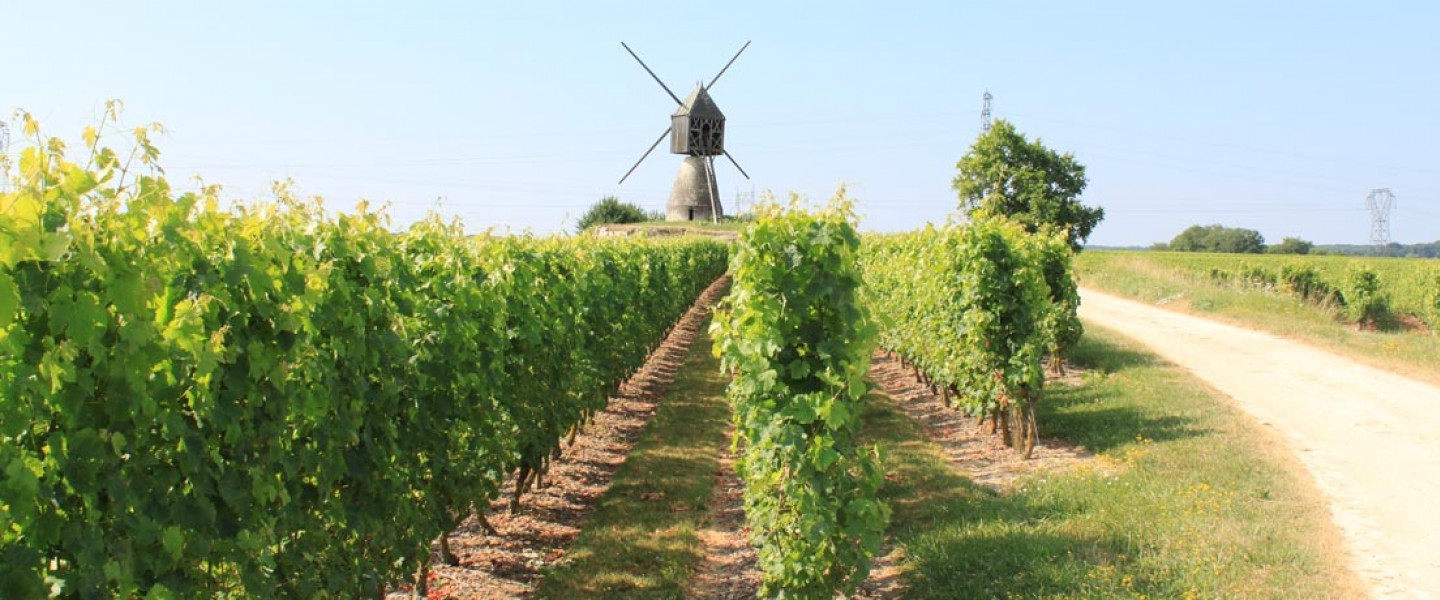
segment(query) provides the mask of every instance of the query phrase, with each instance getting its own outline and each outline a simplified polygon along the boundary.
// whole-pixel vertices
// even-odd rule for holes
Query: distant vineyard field
[[[1440,289],[1440,261],[1426,259],[1338,256],[1280,255],[1254,255],[1142,251],[1092,251],[1080,253],[1076,266],[1083,279],[1085,274],[1127,268],[1168,271],[1191,277],[1223,283],[1243,282],[1246,278],[1262,287],[1270,286],[1285,292],[1284,273],[1312,269],[1320,283],[1343,292],[1354,272],[1367,269],[1377,276],[1382,294],[1388,294],[1391,311],[1423,319],[1433,328],[1440,324],[1435,301]]]

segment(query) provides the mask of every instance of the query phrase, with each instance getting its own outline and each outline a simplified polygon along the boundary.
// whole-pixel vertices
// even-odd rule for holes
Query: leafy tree
[[[1291,237],[1285,237],[1281,243],[1270,246],[1267,250],[1268,253],[1277,254],[1296,254],[1303,255],[1310,254],[1314,247],[1313,243],[1299,238]]]
[[[1263,253],[1266,249],[1263,236],[1256,230],[1241,228],[1231,228],[1216,224],[1206,226],[1194,225],[1181,232],[1168,245],[1168,250],[1182,252],[1256,253]]]
[[[1169,251],[1182,252],[1204,252],[1211,251],[1211,232],[1210,228],[1198,225],[1193,225],[1174,237],[1166,247]],[[1220,228],[1219,224],[1211,227]]]
[[[957,165],[959,172],[951,184],[960,197],[961,209],[973,217],[977,211],[1006,216],[1020,223],[1031,233],[1050,228],[1062,231],[1072,249],[1078,252],[1094,228],[1104,217],[1103,208],[1083,206],[1078,199],[1087,184],[1084,167],[1069,153],[1061,154],[1043,145],[1040,140],[1030,141],[1009,122],[997,119],[987,134],[981,135]]]
[[[1216,238],[1216,251],[1226,253],[1265,253],[1266,247],[1263,236],[1256,230],[1241,228],[1223,228]]]
[[[640,207],[634,204],[621,202],[616,196],[606,196],[590,208],[581,218],[577,225],[577,231],[583,231],[595,225],[637,223],[649,220],[650,215]]]

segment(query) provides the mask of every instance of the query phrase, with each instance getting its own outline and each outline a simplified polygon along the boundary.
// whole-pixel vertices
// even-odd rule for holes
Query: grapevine
[[[216,186],[177,194],[163,177],[144,129],[137,132],[135,168],[87,131],[88,161],[71,162],[60,142],[44,139],[27,115],[24,128],[34,143],[21,153],[18,176],[0,202],[0,471],[0,597],[63,595],[158,598],[233,596],[374,597],[388,585],[423,574],[431,541],[453,528],[457,518],[497,497],[505,474],[519,470],[522,484],[538,476],[566,436],[604,406],[608,394],[636,368],[705,286],[726,269],[727,247],[710,240],[653,241],[467,236],[459,225],[433,217],[396,232],[382,213],[366,209],[336,215],[278,185],[274,202],[224,208]]]
[[[736,443],[744,449],[736,468],[745,484],[745,510],[758,556],[763,595],[796,598],[831,598],[838,591],[851,592],[867,575],[871,558],[879,548],[890,510],[876,497],[882,478],[877,452],[857,444],[873,326],[857,296],[861,281],[855,258],[860,241],[843,198],[824,212],[812,213],[792,205],[788,210],[772,206],[761,210],[757,221],[743,232],[732,260],[733,285],[712,326],[722,367],[735,376],[728,390],[737,427]]]
[[[881,317],[880,345],[897,353],[914,367],[915,373],[970,414],[992,417],[992,430],[1004,432],[1006,441],[1030,455],[1037,436],[1033,409],[1043,384],[1041,356],[1055,345],[1050,336],[1059,329],[1037,250],[1039,243],[1017,225],[997,218],[960,226],[934,227],[908,234],[867,237],[861,261],[866,280],[865,298],[872,311]]]

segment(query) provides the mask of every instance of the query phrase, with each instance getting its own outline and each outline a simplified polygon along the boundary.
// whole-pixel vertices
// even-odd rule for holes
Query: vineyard
[[[41,140],[28,120],[36,145],[24,150],[12,188],[0,201],[0,508],[0,597],[379,597],[401,588],[425,595],[432,561],[459,564],[447,538],[468,517],[497,537],[485,516],[504,500],[516,514],[558,461],[713,281],[728,275],[734,281],[709,325],[735,428],[731,443],[762,596],[818,599],[856,593],[893,533],[916,530],[910,516],[925,500],[894,501],[923,457],[904,444],[893,471],[878,434],[872,356],[895,359],[948,410],[988,424],[988,435],[1027,460],[1053,415],[1062,430],[1074,422],[1047,405],[1046,368],[1058,375],[1082,344],[1070,245],[1064,235],[1036,234],[1000,217],[903,234],[862,236],[845,194],[822,210],[766,205],[732,244],[701,238],[468,236],[460,224],[432,217],[403,229],[392,228],[383,211],[331,212],[279,185],[272,202],[225,207],[216,186],[177,194],[155,164],[158,154],[142,131],[131,161],[87,138],[83,164],[67,158],[63,144]],[[929,502],[970,488],[949,482]],[[1116,576],[1110,591],[1134,584]]]
[[[727,249],[717,241],[662,242],[466,237],[457,226],[432,219],[393,234],[379,213],[330,214],[281,190],[276,204],[221,210],[214,188],[176,196],[156,174],[128,182],[120,162],[98,148],[99,167],[86,170],[53,147],[25,150],[18,191],[5,197],[0,236],[8,241],[0,278],[0,385],[3,395],[3,562],[0,577],[5,597],[33,597],[58,589],[118,596],[369,595],[416,572],[428,560],[430,543],[500,490],[505,473],[517,472],[515,498],[543,472],[548,459],[645,357],[702,289],[724,272]]]
[[[1043,383],[1042,358],[1048,351],[1057,366],[1080,333],[1074,283],[1069,276],[1071,256],[1063,238],[1026,234],[1018,225],[997,221],[982,221],[968,226],[926,230],[915,234],[877,237],[868,242],[864,260],[868,281],[867,294],[877,313],[889,315],[880,343],[914,366],[915,373],[970,415],[991,417],[991,429],[1029,456],[1036,441],[1034,403],[1041,395]]]
[[[1432,259],[1370,258],[1339,256],[1272,255],[1248,255],[1172,252],[1091,252],[1084,253],[1079,264],[1081,271],[1099,273],[1109,270],[1141,270],[1162,271],[1220,286],[1287,295],[1332,308],[1336,313],[1356,322],[1371,318],[1374,312],[1382,310],[1424,321],[1432,329],[1440,329],[1440,266]]]

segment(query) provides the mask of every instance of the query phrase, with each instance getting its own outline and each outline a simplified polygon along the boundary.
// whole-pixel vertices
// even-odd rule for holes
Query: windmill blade
[[[626,173],[617,184],[622,184],[636,169],[670,133],[668,126],[662,133],[662,134],[649,148],[641,157]]]
[[[665,91],[679,105],[683,106],[683,101],[670,90],[661,80],[638,56],[629,46],[622,41],[621,44],[626,50]]]
[[[748,180],[750,179],[749,175],[745,171],[731,155],[728,151],[724,151],[723,150],[724,154],[743,176]]]
[[[705,86],[707,90],[715,84],[718,80],[744,51],[750,45],[751,41],[747,41],[737,52],[712,79],[709,84]]]

